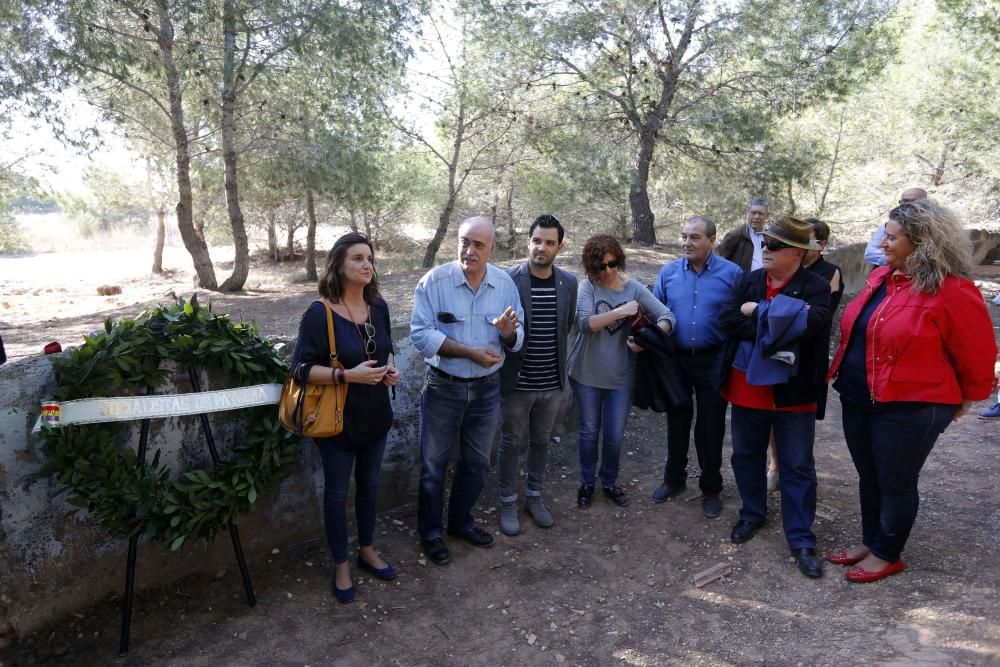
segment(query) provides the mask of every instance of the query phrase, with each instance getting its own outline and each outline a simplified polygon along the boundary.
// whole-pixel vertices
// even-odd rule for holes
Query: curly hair
[[[971,240],[959,217],[952,211],[928,199],[920,199],[902,204],[889,211],[889,220],[896,222],[916,249],[906,259],[906,270],[911,276],[913,287],[920,292],[935,294],[947,275],[954,275],[969,279],[972,271]]]
[[[589,277],[596,277],[600,272],[600,267],[606,254],[611,254],[617,263],[620,271],[624,271],[626,259],[624,251],[615,237],[605,234],[599,234],[591,237],[586,241],[582,251],[582,266]]]
[[[364,287],[363,294],[365,302],[370,305],[381,299],[378,283],[378,276],[375,266],[375,254],[371,241],[363,234],[356,232],[351,232],[339,237],[327,256],[324,268],[318,282],[318,290],[320,294],[335,303],[340,301],[343,295],[343,285],[339,271],[343,267],[349,248],[357,244],[366,244],[372,252],[372,280]]]

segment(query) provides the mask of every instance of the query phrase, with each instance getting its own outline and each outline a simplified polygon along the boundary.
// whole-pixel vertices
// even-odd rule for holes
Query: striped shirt
[[[524,348],[523,362],[515,389],[521,391],[541,391],[558,390],[560,386],[557,358],[557,307],[555,278],[554,274],[544,280],[531,275],[531,317],[530,328],[527,332]]]

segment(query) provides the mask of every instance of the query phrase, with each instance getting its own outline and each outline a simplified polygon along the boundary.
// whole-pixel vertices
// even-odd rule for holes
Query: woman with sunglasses
[[[993,328],[981,293],[971,280],[971,246],[968,234],[955,214],[925,198],[900,204],[889,213],[881,246],[887,265],[874,269],[857,297],[846,308],[841,320],[841,340],[830,371],[841,397],[844,436],[859,477],[862,542],[833,552],[826,558],[834,564],[852,566],[844,573],[848,582],[863,583],[876,581],[905,570],[901,555],[918,513],[918,476],[934,444],[947,425],[969,412],[971,402],[988,398],[995,386],[994,367],[997,351]]]
[[[630,406],[638,347],[631,340],[628,320],[641,311],[669,334],[675,319],[674,315],[640,283],[625,277],[625,254],[617,240],[610,235],[591,236],[583,248],[581,261],[588,277],[578,285],[577,320],[579,332],[568,362],[570,382],[578,407],[580,418],[579,444],[580,474],[578,505],[582,510],[590,507],[597,475],[598,439],[603,432],[603,443],[599,475],[604,495],[617,505],[624,507],[630,503],[625,491],[617,484],[621,446]]]
[[[344,413],[344,430],[339,436],[314,439],[322,458],[324,473],[323,507],[327,539],[335,567],[332,589],[337,600],[343,603],[352,601],[356,595],[347,554],[348,538],[346,503],[352,470],[355,478],[355,510],[359,541],[358,566],[378,578],[388,580],[396,578],[396,570],[384,561],[373,547],[379,476],[387,435],[394,419],[387,388],[399,382],[399,371],[389,363],[392,346],[389,310],[379,291],[372,244],[363,234],[348,233],[337,240],[328,255],[318,286],[322,300],[313,302],[302,317],[292,360],[293,374],[298,381],[313,384],[349,384]],[[332,309],[337,356],[344,369],[331,368],[326,312],[327,305]]]

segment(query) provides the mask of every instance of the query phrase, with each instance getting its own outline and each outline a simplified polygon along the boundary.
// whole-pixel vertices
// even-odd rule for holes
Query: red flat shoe
[[[826,560],[832,564],[849,566],[854,565],[862,560],[864,556],[855,558],[848,555],[846,548],[841,548],[828,554]]]
[[[901,572],[905,569],[905,563],[900,559],[878,571],[870,572],[861,567],[855,566],[848,569],[845,574],[845,579],[851,582],[858,583],[871,583]]]

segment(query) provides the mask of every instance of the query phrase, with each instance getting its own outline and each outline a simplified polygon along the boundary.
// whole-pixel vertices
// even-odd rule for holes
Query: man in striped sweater
[[[575,325],[577,279],[571,274],[554,266],[554,260],[563,247],[564,229],[554,215],[539,216],[530,226],[528,244],[529,260],[508,270],[518,289],[524,309],[525,343],[518,353],[508,353],[501,371],[501,405],[502,415],[501,438],[498,454],[501,532],[509,536],[521,532],[516,501],[519,469],[519,451],[526,448],[527,475],[525,509],[537,526],[547,528],[554,524],[554,519],[541,500],[549,440],[567,386],[566,359],[570,329]]]

